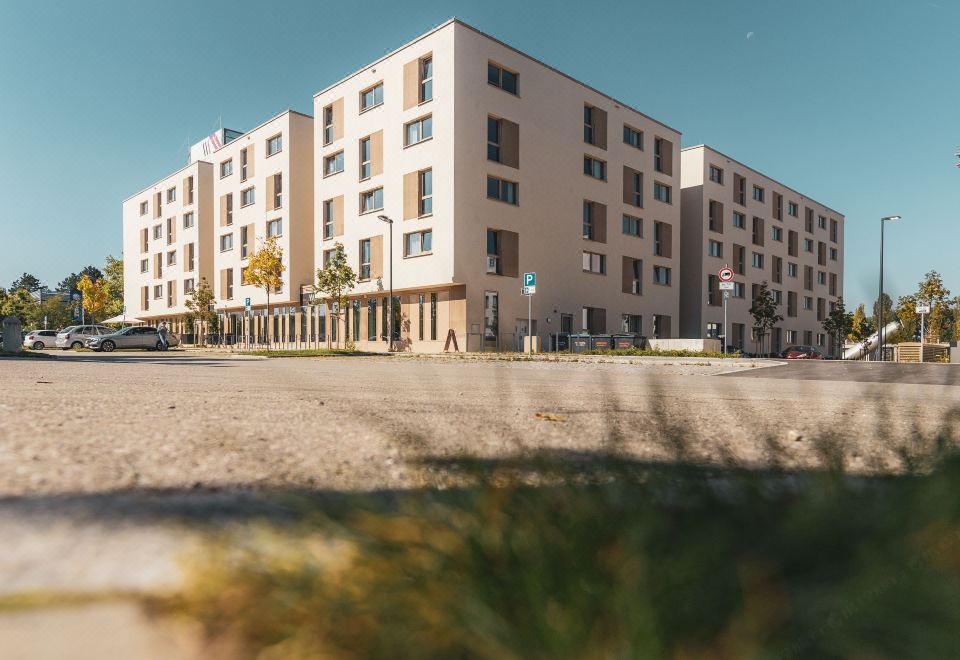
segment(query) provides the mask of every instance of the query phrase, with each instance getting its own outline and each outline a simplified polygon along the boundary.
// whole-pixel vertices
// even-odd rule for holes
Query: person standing
[[[168,330],[166,324],[162,320],[158,328],[158,333],[160,341],[162,346],[161,350],[167,351],[169,347],[168,343],[167,334]]]

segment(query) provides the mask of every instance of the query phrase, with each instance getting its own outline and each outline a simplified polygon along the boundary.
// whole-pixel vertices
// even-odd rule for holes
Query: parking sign
[[[528,287],[536,287],[536,272],[526,272],[523,276],[523,286]]]

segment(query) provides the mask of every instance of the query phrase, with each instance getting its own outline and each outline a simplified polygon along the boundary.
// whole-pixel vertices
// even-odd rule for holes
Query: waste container
[[[612,350],[613,346],[612,335],[596,335],[591,337],[591,348],[594,350]]]
[[[570,337],[569,333],[556,333],[551,335],[552,345],[550,350],[557,351],[566,351],[570,350]]]
[[[613,350],[627,350],[635,347],[635,335],[614,335],[612,338]]]
[[[582,353],[591,349],[591,339],[590,335],[584,334],[571,334],[569,337],[570,350],[575,353]]]

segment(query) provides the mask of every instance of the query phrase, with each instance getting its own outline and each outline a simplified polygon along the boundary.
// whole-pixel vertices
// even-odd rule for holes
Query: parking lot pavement
[[[960,365],[936,363],[928,364],[911,364],[826,360],[792,360],[781,366],[775,366],[765,369],[745,371],[727,374],[732,377],[747,378],[816,381],[831,381],[884,384],[960,386]]]

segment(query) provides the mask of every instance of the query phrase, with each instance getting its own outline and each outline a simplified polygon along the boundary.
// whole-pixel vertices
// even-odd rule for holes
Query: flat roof
[[[681,131],[668,125],[605,93],[510,45],[457,18],[453,17],[434,28],[422,34],[405,44],[357,70],[333,84],[329,85],[313,95],[314,99],[405,49],[452,24],[457,24],[469,29],[491,41],[500,45],[535,63],[607,99],[620,106],[668,129],[682,136]]]
[[[764,177],[801,197],[819,205],[845,219],[845,215],[825,204],[816,200],[808,195],[806,195],[768,175],[763,173],[720,151],[706,144],[700,144],[682,148],[680,152],[698,149],[707,149],[749,170],[754,173]]]

